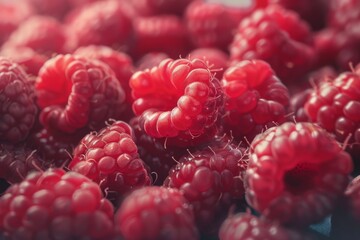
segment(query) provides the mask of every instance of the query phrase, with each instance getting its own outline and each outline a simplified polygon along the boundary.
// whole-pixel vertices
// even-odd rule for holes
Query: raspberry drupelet
[[[223,104],[223,95],[219,80],[214,77],[211,71],[206,63],[199,59],[187,60],[189,59],[164,59],[158,66],[134,73],[130,81],[130,86],[132,89],[132,95],[134,99],[133,108],[135,115],[140,116],[140,124],[147,134],[156,138],[167,138],[167,143],[175,145],[191,145],[211,139],[216,133],[217,128],[216,124]]]
[[[289,103],[289,92],[287,88],[275,74],[269,64],[261,60],[244,60],[226,70],[222,79],[221,84],[224,92],[225,100],[225,113],[223,117],[224,125],[225,130],[231,133],[237,140],[242,141],[244,137],[250,142],[257,134],[262,132],[268,127],[284,122],[286,113],[286,108]]]
[[[268,218],[289,226],[304,227],[322,220],[325,217],[331,214],[336,204],[348,183],[353,166],[351,156],[344,151],[331,135],[317,125],[310,123],[285,123],[279,126],[273,127],[256,137],[251,144],[249,161],[244,180],[248,204]]]
[[[12,185],[0,198],[0,231],[4,233],[6,238],[15,239],[56,239],[60,240],[91,239],[110,239],[113,233],[113,208],[110,202],[102,197],[99,186],[81,174],[70,172],[66,173],[60,169],[50,169],[44,172],[39,172],[28,175],[22,182]]]
[[[195,225],[194,216],[192,208],[181,192],[180,190],[156,186],[151,186],[136,190],[127,196],[115,216],[116,228],[126,240],[141,240],[145,239],[150,240],[193,240],[200,239]]]
[[[105,126],[105,121],[111,118],[115,119],[119,119],[125,107],[125,94],[123,90],[110,67],[99,61],[86,59],[82,57],[68,54],[66,55],[58,55],[46,62],[40,70],[36,83],[37,103],[41,110],[40,116],[40,120],[47,130],[53,133],[59,132],[72,133],[87,130],[98,130]]]

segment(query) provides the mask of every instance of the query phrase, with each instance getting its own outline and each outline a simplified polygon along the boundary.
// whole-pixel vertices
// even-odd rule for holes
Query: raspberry
[[[268,218],[290,226],[303,227],[321,220],[332,212],[343,191],[348,183],[349,175],[353,169],[352,160],[349,154],[342,150],[339,144],[323,129],[312,123],[286,123],[282,125],[271,128],[256,137],[251,144],[249,162],[244,181],[246,192],[246,197],[248,204]]]
[[[260,59],[268,62],[283,81],[290,83],[295,81],[305,73],[315,66],[315,53],[314,48],[310,46],[311,38],[310,31],[308,25],[299,18],[294,12],[287,10],[275,5],[255,11],[247,18],[240,23],[236,31],[236,34],[230,46],[230,58],[233,62],[249,59]]]
[[[345,139],[349,145],[350,143],[350,149],[359,147],[357,146],[360,142],[360,95],[360,72],[344,72],[333,80],[321,82],[318,87],[314,88],[310,97],[305,104],[305,110],[312,121],[318,124],[329,132],[335,135],[337,140],[340,142],[345,142]]]
[[[188,60],[184,59],[172,60],[174,59],[165,59],[158,66],[151,69],[136,72],[130,80],[130,85],[134,99],[133,108],[135,115],[140,116],[141,126],[149,136],[160,138],[170,138],[169,144],[173,139],[175,144],[181,144],[188,145],[195,144],[197,140],[204,141],[213,137],[216,132],[216,123],[220,110],[223,105],[223,100],[222,93],[219,81],[213,77],[209,68],[205,62],[199,59]]]
[[[139,0],[137,1],[132,1],[131,3],[139,14],[143,16],[157,15],[166,14],[172,14],[181,16],[189,4],[195,0],[184,0],[180,1],[176,0],[169,0],[165,1],[161,0]]]
[[[0,56],[0,142],[11,143],[16,143],[24,140],[27,136],[35,121],[37,110],[34,97],[35,96],[33,84],[28,78],[22,67],[6,58]]]
[[[155,186],[149,186],[134,191],[126,198],[120,208],[117,212],[115,217],[116,221],[116,227],[125,239],[138,240],[144,239],[153,240],[177,240],[190,239],[188,240],[198,239],[198,233],[194,223],[194,217],[192,209],[180,191],[173,189]]]
[[[47,61],[41,69],[36,83],[37,103],[41,109],[40,120],[49,131],[58,132],[72,133],[86,129],[97,130],[105,126],[105,122],[110,118],[118,119],[120,117],[124,107],[125,96],[124,92],[115,76],[114,72],[105,64],[99,61],[86,59],[81,57],[68,54],[69,55],[58,55]]]
[[[31,48],[29,47],[22,47],[10,48],[6,47],[1,50],[0,55],[11,59],[15,62],[22,66],[26,73],[34,77],[38,75],[40,69],[48,59],[48,57],[44,55],[37,52]]]
[[[129,84],[129,80],[135,70],[132,61],[131,57],[125,53],[117,51],[111,48],[106,46],[94,45],[89,45],[91,46],[81,47],[75,50],[73,54],[82,56],[82,57],[90,59],[96,59],[101,61],[105,63],[111,67],[125,92],[127,99],[128,104],[132,104],[131,91]]]
[[[172,15],[162,15],[158,16],[144,17],[139,17],[134,20],[134,26],[135,42],[132,48],[132,55],[137,59],[146,54],[152,52],[163,52],[167,54],[173,58],[177,58],[182,55],[182,56],[186,56],[189,48],[190,48],[186,30],[184,25],[179,17]]]
[[[137,70],[143,71],[146,69],[150,69],[153,67],[158,66],[161,62],[162,61],[170,57],[165,53],[161,52],[151,52],[144,55],[136,62]]]
[[[30,175],[20,183],[10,187],[0,199],[0,229],[9,239],[109,239],[113,230],[113,209],[110,202],[105,199],[103,199],[99,187],[84,176],[73,172],[66,173],[60,169],[51,169],[42,173],[38,172]]]
[[[186,149],[178,147],[171,146],[167,146],[164,142],[158,139],[152,137],[146,134],[140,125],[139,117],[136,117],[130,120],[130,125],[133,129],[136,137],[136,142],[139,152],[140,157],[149,167],[151,171],[155,176],[154,184],[158,185],[162,185],[165,179],[169,174],[170,169],[176,164],[178,159],[186,153]]]
[[[41,54],[49,56],[53,55],[55,53],[65,53],[65,41],[66,37],[64,28],[62,24],[57,20],[47,16],[39,16],[35,15],[22,22],[15,31],[12,32],[7,41],[3,44],[2,48],[13,48],[28,47]]]
[[[33,14],[33,10],[30,4],[26,4],[28,3],[24,1],[1,1],[0,4],[0,17],[1,15],[0,24],[0,46],[6,41],[9,36],[21,23],[22,22]]]
[[[100,185],[101,189],[106,193],[124,194],[134,188],[151,184],[151,179],[143,162],[139,157],[137,147],[134,142],[134,134],[132,128],[124,122],[117,121],[97,132],[90,133],[85,136],[76,147],[73,152],[73,158],[69,165],[69,169],[82,174],[88,177]],[[122,197],[116,195],[115,198]]]
[[[360,222],[359,193],[360,195],[360,176],[355,177],[348,186],[346,190],[343,198],[332,216],[331,223],[331,235],[332,239],[341,239],[354,240],[360,238],[360,232],[358,226]]]
[[[244,197],[244,189],[241,175],[245,170],[247,166],[245,153],[245,149],[237,146],[228,142],[216,141],[215,142],[193,153],[189,153],[185,155],[180,159],[178,164],[170,171],[168,178],[164,181],[164,186],[180,189],[184,194],[185,197],[193,207],[197,224],[200,230],[208,234],[213,234],[220,224],[225,218],[230,207]]]
[[[354,23],[360,24],[360,1],[358,0],[330,0],[329,2],[330,4],[328,20],[328,25],[331,27],[339,29],[346,29],[350,25]]]
[[[216,48],[197,48],[190,52],[188,56],[189,59],[195,59],[197,58],[202,60],[206,62],[207,64],[216,74],[215,76],[219,79],[222,79],[223,74],[226,69],[227,69],[229,64],[228,65],[229,56],[224,52]]]
[[[37,171],[41,170],[43,161],[35,151],[24,147],[25,146],[16,146],[12,145],[0,144],[0,178],[4,178],[7,182],[12,184],[20,182],[32,171]]]
[[[244,136],[250,141],[259,133],[267,127],[271,126],[275,123],[280,123],[285,120],[286,108],[289,103],[289,94],[288,90],[277,77],[271,68],[269,64],[261,60],[244,60],[233,66],[228,68],[225,72],[221,82],[225,96],[225,109],[226,113],[223,117],[225,126],[225,130],[230,131],[235,138],[241,140]]]
[[[128,43],[132,34],[132,25],[130,17],[127,14],[127,10],[126,5],[122,4],[122,1],[107,0],[103,1],[99,1],[88,4],[73,13],[66,22],[68,30],[70,34],[67,45],[70,50],[74,50],[80,46],[93,45],[105,45],[117,48],[124,46]]]
[[[222,50],[226,51],[233,38],[233,33],[238,23],[238,19],[235,18],[231,13],[228,7],[221,4],[203,2],[201,1],[194,1],[193,3],[189,4],[186,10],[184,18],[188,32],[193,43],[196,47],[203,48],[218,48]]]
[[[223,222],[219,232],[219,236],[220,240],[245,240],[249,239],[256,240],[298,240],[313,239],[293,230],[287,229],[281,226],[276,223],[269,221],[263,218],[259,218],[248,213],[239,213],[229,217]]]

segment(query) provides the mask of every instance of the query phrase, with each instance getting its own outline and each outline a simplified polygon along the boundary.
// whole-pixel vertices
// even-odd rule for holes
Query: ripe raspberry
[[[173,60],[171,59],[165,59],[156,67],[143,71],[139,71],[134,74],[130,80],[130,85],[134,99],[133,108],[134,114],[141,117],[141,125],[147,134],[153,137],[160,138],[169,138],[169,144],[173,139],[175,144],[179,144],[190,145],[196,143],[196,145],[198,140],[205,141],[212,138],[216,132],[216,123],[220,109],[223,105],[223,101],[222,92],[219,81],[213,77],[209,68],[205,62],[199,59],[190,60],[184,59]]]
[[[0,144],[0,178],[4,178],[8,183],[12,184],[20,182],[32,171],[37,171],[41,170],[42,166],[42,160],[36,152],[36,151],[26,148],[23,146],[16,146],[12,145]]]
[[[358,227],[360,222],[360,206],[359,202],[360,186],[360,176],[355,177],[348,186],[346,190],[343,198],[332,216],[331,221],[331,235],[332,239],[341,239],[354,240],[360,238],[360,232]]]
[[[0,199],[0,230],[10,239],[109,239],[113,230],[113,209],[110,202],[105,199],[103,199],[99,187],[84,176],[73,172],[66,173],[60,169],[51,169],[47,171],[31,174],[25,179],[21,183],[11,186]]]
[[[154,184],[158,185],[162,185],[165,179],[169,174],[170,169],[175,166],[178,160],[182,156],[187,153],[187,149],[171,146],[167,146],[167,144],[160,140],[147,135],[140,125],[139,117],[136,117],[130,120],[130,125],[133,129],[136,137],[136,144],[138,148],[140,158],[148,165],[152,174],[155,175]]]
[[[40,69],[48,59],[48,57],[44,55],[37,52],[31,48],[29,47],[21,47],[11,48],[5,47],[7,48],[4,48],[0,51],[0,55],[13,60],[15,62],[22,66],[26,73],[34,77],[38,75]]]
[[[135,70],[133,64],[131,57],[125,53],[117,51],[111,48],[106,46],[94,45],[89,45],[91,46],[81,47],[75,50],[73,54],[82,56],[82,57],[90,59],[96,59],[101,61],[105,63],[110,66],[110,68],[115,72],[116,77],[119,81],[121,86],[124,90],[127,98],[127,103],[132,104],[131,91],[129,84],[129,80]]]
[[[162,61],[170,57],[165,53],[161,52],[151,52],[144,55],[138,60],[136,64],[137,68],[135,69],[142,71],[143,71],[146,69],[150,69],[153,67],[158,66],[161,62]]]
[[[328,16],[328,25],[331,27],[339,29],[346,29],[350,25],[356,22],[358,25],[360,22],[360,1],[358,0],[329,0],[330,6]]]
[[[47,61],[41,69],[36,84],[37,102],[41,109],[40,120],[49,131],[55,132],[62,131],[66,133],[73,133],[82,129],[89,129],[96,130],[105,126],[105,122],[110,118],[118,119],[120,117],[124,107],[125,96],[124,92],[115,76],[114,72],[105,64],[99,61],[86,59],[81,57],[67,54],[69,55],[58,55]]]
[[[318,87],[314,88],[310,97],[305,104],[305,110],[312,121],[318,124],[329,132],[335,135],[337,140],[340,142],[345,142],[346,138],[351,150],[351,144],[356,150],[360,141],[360,80],[360,72],[354,72],[344,72],[331,81],[325,81],[320,83]]]
[[[3,48],[13,48],[28,47],[41,54],[49,56],[53,55],[55,53],[65,53],[65,41],[66,37],[64,28],[62,24],[57,20],[47,16],[41,16],[35,15],[22,22],[16,30],[12,32],[7,41],[3,44]]]
[[[195,0],[184,0],[180,1],[176,0],[169,0],[165,1],[161,0],[140,0],[136,1],[132,1],[131,3],[135,9],[138,14],[142,16],[158,15],[165,14],[172,14],[180,16],[184,14],[183,13],[188,5]]]
[[[206,62],[209,67],[216,73],[215,75],[218,79],[222,79],[223,74],[224,72],[228,67],[229,56],[224,52],[216,48],[197,48],[190,52],[188,56],[189,59],[195,59],[197,58],[202,60]]]
[[[238,64],[228,68],[225,72],[221,82],[225,96],[225,110],[226,112],[224,116],[225,130],[231,132],[236,139],[241,140],[244,136],[250,141],[259,133],[263,131],[265,128],[284,121],[285,120],[286,108],[289,103],[289,94],[288,90],[277,77],[271,68],[269,64],[261,60],[246,60],[238,63]]]
[[[204,1],[194,1],[193,3],[189,4],[185,12],[184,20],[191,39],[194,45],[199,48],[218,48],[222,50],[227,51],[228,47],[232,40],[234,35],[234,31],[239,21],[230,11],[230,8],[221,4],[202,2]]]
[[[313,238],[307,237],[300,233],[293,230],[287,229],[281,226],[274,222],[269,221],[263,218],[259,218],[248,213],[241,213],[228,217],[223,223],[219,232],[219,236],[220,240],[246,240],[250,239],[255,240],[304,240],[306,239],[309,240]]]
[[[180,159],[178,164],[171,170],[169,176],[164,182],[164,186],[180,189],[184,194],[185,198],[190,202],[194,209],[195,217],[197,225],[201,231],[212,234],[216,231],[220,224],[225,218],[230,207],[244,197],[244,191],[242,179],[242,173],[246,170],[247,164],[245,153],[245,149],[237,146],[228,142],[218,142],[216,141],[208,147],[204,147],[200,150],[194,153],[189,153],[185,155]]]
[[[163,52],[167,54],[173,58],[177,58],[180,56],[186,56],[190,47],[190,46],[187,36],[188,36],[184,25],[179,17],[172,15],[158,15],[160,16],[143,17],[139,17],[134,20],[134,26],[135,42],[132,48],[132,55],[137,59],[146,54],[152,52]]]
[[[24,70],[17,64],[4,57],[0,57],[0,142],[11,143],[16,143],[24,140],[27,136],[34,123],[37,111],[34,96],[35,98],[34,88],[31,81],[28,78]]]
[[[349,175],[353,169],[352,160],[349,154],[342,150],[339,144],[323,129],[313,123],[284,123],[283,125],[271,128],[256,137],[251,144],[249,161],[244,180],[248,204],[268,218],[287,225],[303,227],[321,220],[332,212],[337,202],[348,183]]]
[[[311,38],[310,31],[308,25],[299,18],[294,12],[287,10],[273,4],[265,9],[257,10],[250,16],[242,21],[236,30],[236,34],[230,46],[230,59],[235,62],[247,59],[260,59],[268,62],[282,80],[288,83],[296,81],[299,77],[303,75],[313,67],[315,63],[315,50],[310,46]]]
[[[32,9],[31,5],[24,1],[1,1],[0,4],[0,17],[1,15],[0,24],[0,46],[4,43],[12,32],[26,19],[32,15],[34,10]]]
[[[126,197],[126,198],[117,212],[115,218],[117,231],[118,230],[125,239],[134,240],[140,240],[144,239],[153,240],[177,240],[190,239],[188,240],[198,239],[198,233],[194,223],[194,215],[191,207],[180,191],[163,187],[155,186],[150,186],[136,190]]]
[[[106,193],[108,192],[118,194],[113,197],[117,198],[134,188],[151,184],[151,179],[143,162],[139,157],[137,147],[134,141],[134,134],[132,128],[126,123],[121,121],[117,121],[99,131],[98,133],[94,132],[87,134],[80,142],[78,146],[74,149],[73,158],[69,165],[70,170],[83,174],[99,184],[101,189]]]
[[[108,0],[104,1],[98,1],[85,5],[82,9],[76,10],[66,22],[68,30],[70,34],[67,45],[70,50],[74,50],[81,46],[92,45],[105,45],[113,47],[117,49],[129,43],[132,32],[132,25],[130,17],[127,14],[127,9],[122,1]]]

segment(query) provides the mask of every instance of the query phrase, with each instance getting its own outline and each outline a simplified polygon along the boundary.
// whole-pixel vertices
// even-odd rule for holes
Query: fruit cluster
[[[195,239],[244,240],[360,239],[360,94],[360,0],[253,0],[249,1],[193,0],[28,0],[0,1],[0,239],[29,240],[60,240],[83,239],[106,240],[190,240]],[[316,227],[330,219],[323,232]]]

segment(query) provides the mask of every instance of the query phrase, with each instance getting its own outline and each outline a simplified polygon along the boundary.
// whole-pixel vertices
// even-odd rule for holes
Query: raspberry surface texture
[[[125,94],[119,83],[110,67],[99,61],[87,59],[79,56],[67,54],[68,55],[57,55],[46,62],[41,69],[36,82],[37,103],[41,109],[40,119],[45,128],[53,132],[61,131],[67,133],[74,133],[83,129],[98,130],[105,126],[105,122],[110,118],[119,119],[124,108]]]
[[[35,102],[35,93],[33,84],[26,74],[23,68],[14,62],[4,57],[0,57],[0,142],[9,143],[16,143],[25,140],[34,124],[37,112],[37,108]]]
[[[285,123],[279,126],[271,128],[256,137],[250,147],[249,164],[245,176],[246,199],[250,206],[268,218],[287,225],[303,227],[321,220],[332,212],[348,183],[353,166],[351,157],[340,146],[325,130],[312,123]]]
[[[151,186],[136,190],[127,197],[117,212],[115,218],[117,230],[123,235],[125,239],[134,240],[140,240],[144,239],[153,240],[181,240],[185,239],[192,240],[199,239],[198,233],[194,221],[194,215],[191,207],[180,191],[179,190],[156,186]]]
[[[158,138],[169,138],[169,145],[174,139],[174,144],[190,145],[196,143],[197,140],[204,141],[211,138],[215,135],[217,127],[216,123],[223,104],[223,96],[219,81],[213,75],[207,64],[203,61],[199,59],[187,60],[189,59],[165,59],[158,66],[151,69],[136,72],[130,80],[130,85],[134,99],[133,108],[135,115],[141,116],[140,121],[143,128],[148,135]]]
[[[73,172],[66,173],[60,169],[51,169],[44,172],[39,172],[28,175],[28,177],[18,184],[13,185],[0,197],[0,230],[4,233],[7,238],[14,239],[103,239],[108,239],[112,236],[113,226],[113,209],[111,203],[104,199],[98,186],[84,176]]]

